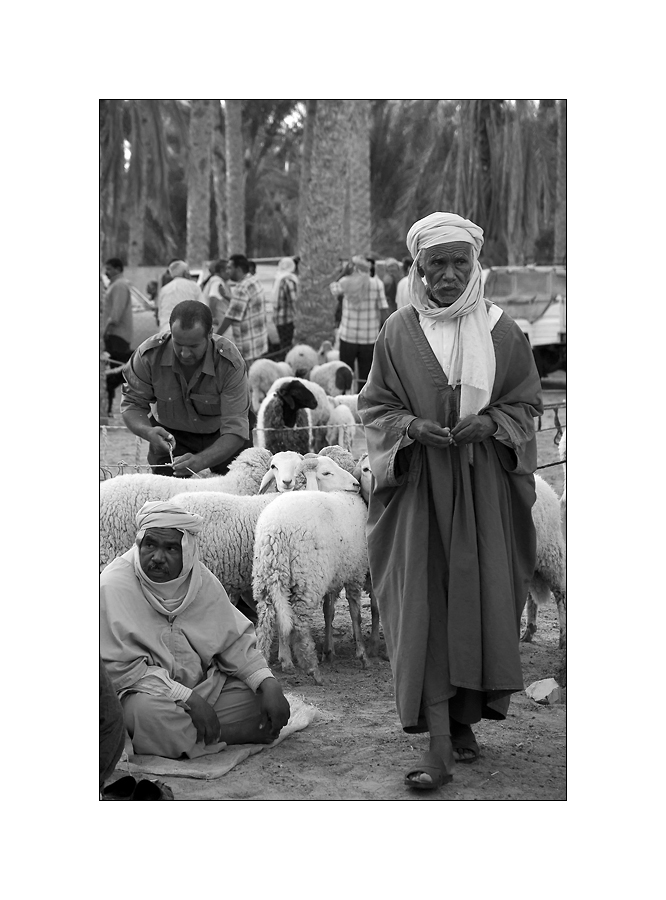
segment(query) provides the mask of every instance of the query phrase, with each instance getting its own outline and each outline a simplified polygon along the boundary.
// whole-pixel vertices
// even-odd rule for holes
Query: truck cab
[[[498,266],[484,270],[485,297],[495,303],[514,319],[531,344],[540,378],[555,370],[566,370],[566,265],[546,266],[529,265],[525,266]]]

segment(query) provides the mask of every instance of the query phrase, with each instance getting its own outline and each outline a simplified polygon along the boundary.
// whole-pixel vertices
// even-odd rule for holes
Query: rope
[[[558,465],[562,465],[566,463],[566,457],[565,459],[558,461],[546,464],[539,466],[537,466],[537,470],[546,468]]]

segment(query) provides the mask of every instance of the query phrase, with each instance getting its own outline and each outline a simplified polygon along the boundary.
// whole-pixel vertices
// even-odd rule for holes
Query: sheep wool
[[[254,541],[255,528],[260,515],[280,494],[275,493],[256,496],[236,496],[215,492],[188,492],[174,496],[174,502],[190,513],[195,513],[204,519],[203,528],[198,538],[200,560],[221,582],[233,603],[237,604],[240,594],[251,591]]]
[[[530,642],[536,630],[537,608],[549,600],[551,591],[557,605],[560,633],[559,645],[562,650],[566,645],[566,550],[560,522],[560,505],[557,495],[550,485],[539,476],[535,474],[536,501],[532,509],[532,516],[536,531],[536,561],[534,573],[530,584],[526,610],[527,622],[525,631],[521,637],[521,641]]]
[[[309,379],[323,387],[327,395],[334,397],[339,395],[348,393],[352,387],[354,375],[353,371],[350,366],[340,360],[327,362],[313,367],[309,375]]]
[[[288,352],[285,357],[285,361],[289,365],[296,376],[307,378],[312,368],[319,363],[318,352],[308,344],[295,344]]]
[[[360,495],[342,492],[326,493],[306,491],[301,493],[283,494],[260,514],[256,527],[252,584],[258,615],[257,633],[259,650],[268,658],[276,622],[280,640],[279,658],[284,671],[293,671],[290,645],[291,640],[298,664],[313,677],[316,683],[321,683],[316,652],[310,629],[312,611],[322,605],[326,594],[337,594],[344,585],[350,604],[358,605],[368,569],[366,534],[367,509]],[[365,651],[360,633],[360,605],[357,618],[352,611],[352,621],[357,639],[357,657],[365,663]]]
[[[249,495],[258,494],[264,477],[270,465],[272,455],[268,450],[260,448],[247,448],[231,463],[227,474],[205,478],[194,478],[185,479],[148,473],[121,475],[100,483],[100,571],[115,558],[130,549],[136,537],[136,514],[143,504],[150,500],[166,500],[184,492],[215,491],[238,495]]]

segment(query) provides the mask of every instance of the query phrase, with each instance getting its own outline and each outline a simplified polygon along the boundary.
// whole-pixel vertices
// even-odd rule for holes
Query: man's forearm
[[[227,329],[235,320],[225,316],[222,323],[215,333],[218,335],[222,335]]]

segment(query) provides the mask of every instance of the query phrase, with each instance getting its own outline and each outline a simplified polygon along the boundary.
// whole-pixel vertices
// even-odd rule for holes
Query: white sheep
[[[536,530],[536,563],[529,590],[526,608],[527,624],[520,641],[530,642],[536,631],[537,607],[547,602],[552,592],[557,607],[560,633],[558,646],[563,650],[566,646],[566,571],[565,564],[566,550],[560,522],[560,505],[555,491],[539,475],[535,475],[536,501],[532,509],[532,516]]]
[[[351,411],[357,424],[361,424],[361,419],[358,410],[358,394],[344,394],[331,397],[329,399],[334,407],[342,405],[347,406]]]
[[[560,499],[560,506],[561,522],[564,539],[566,544],[566,514],[567,510],[566,505],[566,426],[563,431],[558,449],[559,451],[559,458],[563,465],[563,473],[564,477],[562,493]]]
[[[354,377],[354,373],[349,365],[339,360],[314,366],[311,370],[308,376],[309,380],[321,385],[329,396],[336,396],[348,393],[351,389]]]
[[[136,531],[135,515],[147,500],[167,500],[179,494],[212,491],[236,495],[255,495],[261,492],[280,491],[285,489],[283,485],[296,477],[295,470],[300,457],[290,454],[271,454],[268,450],[257,448],[246,448],[230,465],[227,475],[199,479],[193,478],[187,479],[143,473],[117,476],[100,484],[100,569],[131,547],[135,539]],[[278,474],[267,478],[270,471]]]
[[[241,595],[251,609],[255,605],[252,599],[252,568],[255,527],[262,511],[282,494],[267,493],[259,496],[235,496],[217,492],[188,492],[174,496],[173,502],[193,513],[201,515],[204,521],[198,540],[200,559],[222,583],[233,602],[237,603]],[[331,459],[321,457],[308,464],[308,471],[314,480],[314,490],[323,492],[346,489],[358,482]]]
[[[299,377],[307,378],[311,369],[319,362],[317,351],[309,345],[305,344],[296,344],[287,353],[284,360],[289,364],[294,374]]]
[[[279,659],[284,671],[292,671],[291,642],[299,665],[312,676],[317,684],[322,683],[310,625],[311,612],[323,604],[326,629],[324,656],[333,655],[331,630],[335,598],[343,586],[348,600],[356,646],[356,655],[365,668],[367,661],[361,627],[360,600],[368,568],[366,534],[367,507],[358,493],[359,485],[355,480],[356,490],[323,494],[313,491],[280,495],[275,503],[261,513],[256,525],[253,573],[253,591],[258,613],[257,634],[259,649],[268,659],[276,621],[279,635]],[[303,468],[317,460],[305,458]]]
[[[273,383],[279,378],[295,374],[287,362],[277,362],[269,359],[261,358],[253,362],[248,371],[248,380],[251,396],[251,403],[253,411],[257,413],[261,403],[269,391]]]
[[[323,340],[318,351],[318,363],[320,364],[339,359],[339,350],[334,349],[330,340]]]
[[[352,450],[355,437],[356,427],[356,423],[351,409],[345,405],[335,406],[329,417],[325,432],[326,440],[329,445],[338,445],[350,451]]]

